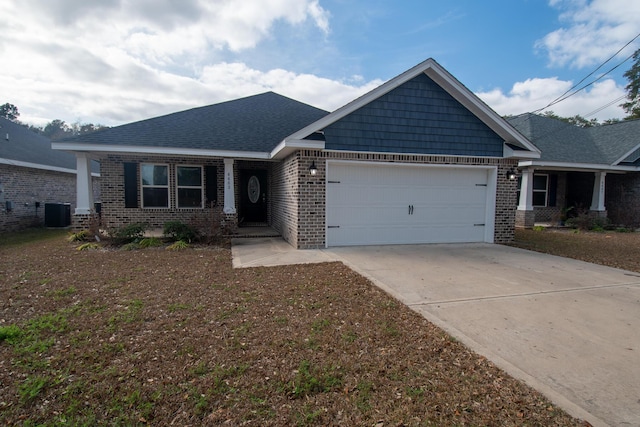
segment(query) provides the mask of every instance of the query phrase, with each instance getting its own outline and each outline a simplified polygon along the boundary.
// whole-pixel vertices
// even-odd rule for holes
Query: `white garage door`
[[[471,242],[493,242],[495,208],[496,168],[411,165],[396,165],[353,162],[329,161],[327,165],[326,218],[327,246]]]

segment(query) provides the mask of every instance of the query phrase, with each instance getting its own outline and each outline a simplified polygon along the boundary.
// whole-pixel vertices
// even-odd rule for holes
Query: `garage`
[[[494,228],[497,171],[495,167],[446,165],[386,164],[343,161],[327,161],[326,207],[326,247],[341,246],[434,243],[493,242]]]

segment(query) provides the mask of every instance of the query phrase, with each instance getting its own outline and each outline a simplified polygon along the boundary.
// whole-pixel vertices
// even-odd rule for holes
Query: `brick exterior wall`
[[[273,206],[272,215],[271,226],[281,234],[285,241],[298,249],[298,214],[300,193],[299,184],[299,159],[297,153],[288,157],[281,162],[273,164],[271,176],[272,206]]]
[[[640,227],[640,173],[631,173],[618,175],[609,173],[606,177],[605,202],[609,219],[613,224],[636,228]]]
[[[0,164],[0,184],[4,190],[0,201],[0,232],[8,232],[19,231],[26,228],[44,226],[45,222],[45,203],[70,203],[72,215],[75,208],[76,196],[76,174]],[[94,201],[100,201],[100,191],[99,178],[93,177]],[[7,200],[13,202],[13,210],[9,212],[5,209]],[[35,202],[40,202],[40,206],[36,211]]]
[[[273,227],[282,233],[284,239],[298,249],[324,248],[326,243],[325,238],[325,211],[326,207],[325,184],[326,177],[325,160],[354,160],[405,163],[494,166],[498,168],[497,177],[496,214],[494,238],[496,243],[505,243],[513,241],[516,204],[517,181],[509,181],[506,177],[506,171],[517,168],[517,160],[507,159],[443,156],[401,155],[345,152],[326,152],[311,150],[301,150],[291,155],[281,163],[274,166],[274,198],[278,207],[274,210]],[[319,169],[317,175],[311,176],[308,170],[313,161]]]
[[[161,229],[167,221],[179,221],[197,226],[203,232],[215,220],[221,220],[229,233],[237,227],[237,216],[223,214],[222,210],[224,206],[224,164],[222,159],[210,158],[211,159],[179,157],[156,156],[110,155],[100,160],[102,181],[102,227],[107,230],[118,228],[131,223],[147,223],[151,229]],[[139,164],[144,163],[165,164],[169,165],[169,208],[142,208],[141,193],[138,183],[138,207],[132,208],[125,208],[124,191],[124,162],[138,163],[138,178],[140,173]],[[217,201],[213,207],[208,205],[204,208],[176,208],[175,165],[217,166]],[[234,167],[235,180],[237,183],[237,167]]]

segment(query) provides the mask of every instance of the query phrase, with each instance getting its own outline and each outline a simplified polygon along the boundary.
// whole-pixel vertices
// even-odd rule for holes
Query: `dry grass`
[[[0,245],[0,425],[300,425],[428,426],[443,425],[493,425],[562,426],[581,425],[535,391],[512,378],[340,263],[232,270],[229,248],[190,248],[179,251],[151,248],[131,251],[93,250],[79,251],[60,234],[44,239]]]

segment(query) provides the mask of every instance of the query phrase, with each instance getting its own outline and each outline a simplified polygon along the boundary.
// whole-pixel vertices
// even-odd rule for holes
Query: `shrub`
[[[131,223],[119,228],[114,229],[110,232],[110,236],[117,242],[122,243],[126,243],[136,241],[142,239],[143,236],[149,225],[145,223]]]
[[[78,232],[70,234],[67,239],[70,242],[83,242],[88,240],[89,238],[89,234],[90,234],[88,230],[82,230]]]
[[[191,242],[197,239],[198,235],[198,231],[193,227],[179,221],[170,221],[165,223],[163,229],[163,234],[167,237],[174,241],[180,241]]]
[[[175,242],[167,247],[166,246],[166,250],[182,250],[188,248],[188,243],[182,240],[179,240]]]
[[[162,240],[156,237],[151,237],[147,238],[143,238],[141,241],[140,239],[139,245],[141,248],[145,248],[161,246],[163,244]]]

